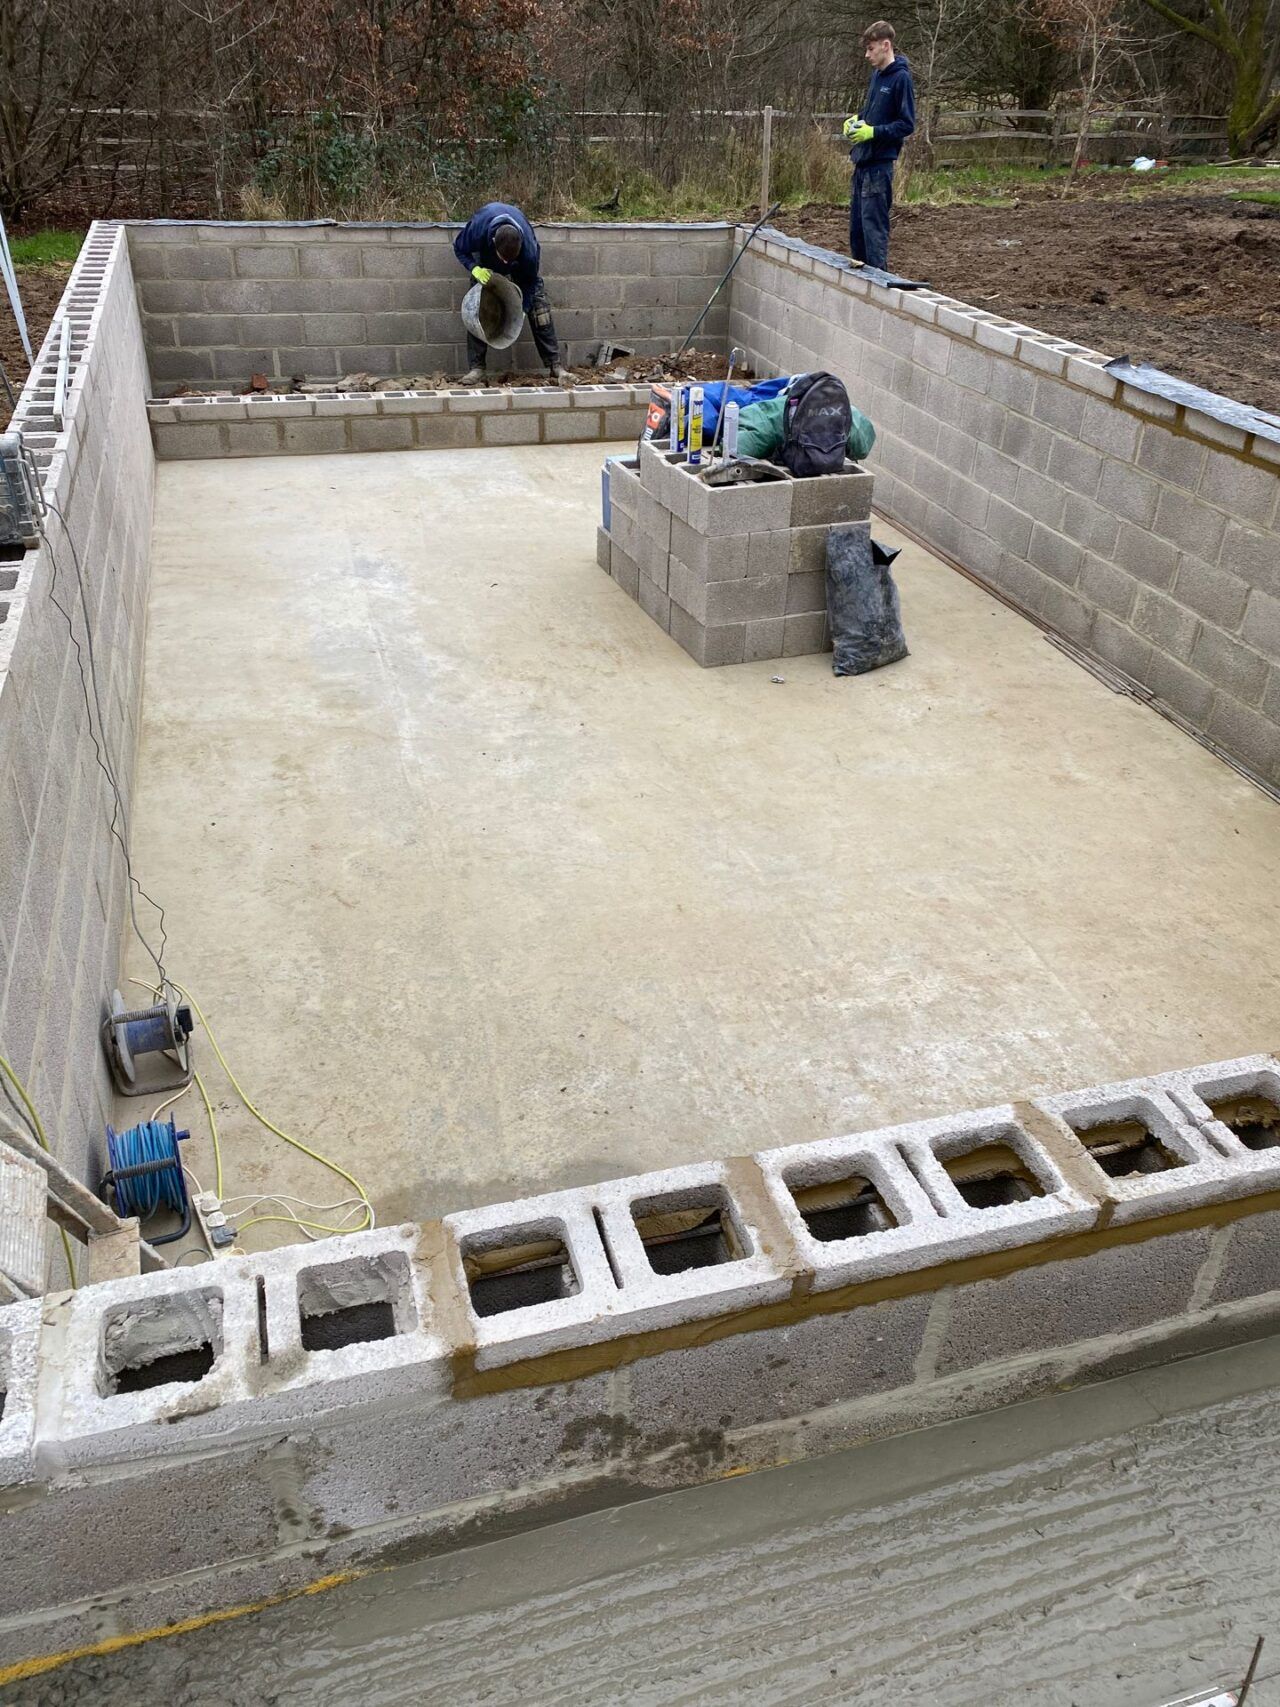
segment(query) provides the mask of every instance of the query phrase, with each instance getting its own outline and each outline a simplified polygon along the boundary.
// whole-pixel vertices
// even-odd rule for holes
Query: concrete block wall
[[[566,388],[540,387],[389,391],[286,396],[258,393],[236,398],[195,397],[154,400],[146,405],[155,453],[160,461],[283,454],[319,454],[379,450],[455,448],[637,439],[644,425],[649,386],[613,383]]]
[[[126,897],[123,854],[111,831],[112,795],[95,756],[81,667],[90,692],[86,610],[106,738],[127,810],[132,785],[139,716],[154,466],[145,408],[146,366],[127,245],[118,224],[93,225],[13,419],[41,464],[50,544],[3,568],[11,582],[0,639],[0,1048],[26,1083],[59,1156],[72,1171],[94,1182],[102,1166],[103,1130],[112,1105],[98,1034],[105,1001],[117,979]],[[60,320],[72,325],[72,373],[62,431],[54,430],[52,399]]]
[[[1280,783],[1280,419],[1257,415],[1252,432],[1120,382],[1103,370],[1107,357],[930,291],[886,288],[859,277],[843,258],[771,233],[745,257],[734,276],[730,333],[760,373],[826,368],[839,374],[878,430],[873,466],[878,507],[1092,657],[1131,678],[1144,692],[1271,785]]]
[[[866,1440],[1276,1329],[1280,1319],[1280,1060],[1259,1056],[471,1209],[422,1226],[405,1226],[103,1284],[0,1310],[0,1375],[7,1395],[0,1421],[0,1669],[89,1642],[302,1587],[315,1577],[472,1543],[511,1527]],[[83,1546],[89,1528],[112,1533],[110,1549]]]
[[[254,371],[285,382],[298,372],[320,378],[364,371],[383,375],[460,374],[468,367],[459,308],[468,279],[451,251],[457,224],[215,223],[210,222],[130,222],[128,230],[154,394],[182,384],[245,383]],[[558,335],[570,362],[583,362],[592,343],[620,341],[641,355],[665,353],[681,341],[731,259],[734,229],[726,224],[620,225],[554,223],[537,227]],[[720,348],[728,330],[726,299],[714,307],[698,337],[700,348]],[[501,355],[502,369],[536,370],[541,364],[527,329],[516,346]]]
[[[844,473],[803,481],[785,479],[761,485],[712,488],[700,482],[686,460],[668,455],[664,444],[641,443],[639,459],[610,460],[610,522],[598,541],[598,565],[703,667],[825,651],[830,643],[826,606],[825,559],[827,536],[832,525],[869,529],[873,477],[852,462]]]

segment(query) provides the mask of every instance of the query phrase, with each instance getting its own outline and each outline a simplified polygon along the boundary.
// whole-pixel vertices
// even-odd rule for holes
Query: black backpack
[[[783,415],[782,442],[775,458],[797,478],[842,472],[847,444],[852,425],[852,412],[846,387],[839,378],[828,372],[815,372],[798,377],[787,392]]]

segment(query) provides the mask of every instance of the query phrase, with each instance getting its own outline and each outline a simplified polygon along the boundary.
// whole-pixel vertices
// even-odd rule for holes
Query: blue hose
[[[188,1137],[187,1131],[179,1132],[172,1116],[168,1122],[147,1121],[118,1133],[109,1125],[106,1133],[109,1170],[104,1181],[114,1197],[117,1213],[124,1217],[136,1216],[143,1222],[167,1209],[182,1218],[178,1231],[150,1238],[149,1243],[162,1244],[181,1238],[190,1226],[190,1207],[178,1147],[179,1141]]]

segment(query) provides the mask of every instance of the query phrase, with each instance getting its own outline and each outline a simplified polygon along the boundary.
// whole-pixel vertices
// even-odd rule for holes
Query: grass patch
[[[23,237],[10,239],[10,249],[15,266],[37,266],[73,263],[78,255],[84,236],[83,232],[46,230]]]
[[[1236,194],[1236,199],[1271,206],[1280,206],[1280,190],[1238,190]]]

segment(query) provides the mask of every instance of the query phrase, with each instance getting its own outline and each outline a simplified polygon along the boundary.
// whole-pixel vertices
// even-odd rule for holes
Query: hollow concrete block
[[[1070,1182],[1042,1142],[1032,1135],[1013,1105],[1002,1106],[890,1128],[876,1135],[877,1141],[897,1148],[941,1215],[944,1224],[939,1230],[939,1260],[980,1254],[1084,1230],[1097,1222],[1099,1204]],[[1042,1195],[986,1207],[972,1207],[954,1185],[945,1164],[974,1151],[997,1145],[1011,1150],[1037,1183]]]
[[[639,594],[640,569],[638,563],[623,550],[615,539],[611,541],[610,558],[610,576],[632,599],[638,600]]]
[[[1251,1189],[1246,1177],[1195,1127],[1172,1096],[1155,1079],[1145,1078],[1035,1099],[1034,1106],[1057,1125],[1062,1153],[1071,1159],[1073,1175],[1088,1191],[1110,1206],[1110,1220],[1120,1223],[1222,1200]],[[1086,1140],[1088,1132],[1102,1125],[1140,1123],[1176,1161],[1176,1166],[1112,1177],[1092,1157]]]
[[[1212,1288],[1205,1302],[1210,1305],[1235,1302],[1280,1292],[1280,1211],[1273,1210],[1244,1217],[1225,1230],[1226,1243]]]
[[[637,598],[641,607],[665,632],[669,632],[671,619],[671,601],[665,590],[654,582],[641,568],[638,583]]]
[[[621,509],[629,518],[636,519],[639,514],[641,490],[649,492],[648,488],[643,486],[637,470],[627,462],[620,459],[610,459],[607,464],[609,479],[610,505],[614,509]]]
[[[601,526],[596,529],[596,560],[599,567],[608,573],[610,569],[610,534]]]
[[[724,581],[747,576],[750,570],[751,539],[759,536],[735,535],[711,538],[696,531],[674,514],[671,523],[670,548],[672,553],[706,581]],[[787,536],[784,531],[778,536],[785,540]]]
[[[248,1260],[256,1281],[260,1281],[260,1366],[255,1375],[259,1404],[266,1400],[277,1413],[295,1418],[411,1393],[424,1397],[445,1397],[448,1385],[447,1347],[435,1328],[423,1242],[432,1229],[406,1225],[281,1248]],[[366,1330],[375,1327],[382,1337],[359,1337],[342,1344],[342,1313],[365,1306]],[[307,1345],[308,1338],[334,1343]]]
[[[883,1134],[872,1132],[767,1150],[754,1157],[776,1211],[812,1275],[814,1290],[826,1290],[917,1268],[936,1262],[943,1218],[892,1141],[882,1142]],[[797,1201],[796,1192],[813,1194],[818,1202],[824,1189],[855,1178],[866,1181],[884,1201],[894,1224],[856,1236],[832,1239],[815,1237]]]
[[[789,478],[755,485],[709,487],[684,465],[677,465],[679,479],[685,482],[688,524],[695,531],[710,537],[746,534],[790,527],[793,488],[797,483]]]
[[[618,1288],[607,1260],[587,1192],[567,1191],[459,1212],[445,1218],[446,1260],[473,1339],[476,1369],[493,1369],[533,1356],[597,1342],[610,1334]],[[544,1247],[554,1244],[564,1248],[568,1261],[564,1295],[480,1316],[475,1308],[465,1262],[470,1257],[483,1257],[497,1251]]]
[[[820,611],[801,613],[788,613],[784,619],[783,657],[790,657],[825,651],[831,648],[827,614],[824,609]]]
[[[12,1303],[0,1309],[0,1391],[4,1396],[0,1419],[0,1489],[21,1484],[32,1478],[42,1301]]]
[[[703,1163],[606,1182],[590,1189],[618,1288],[616,1332],[622,1333],[670,1327],[686,1321],[766,1304],[788,1297],[804,1265],[773,1214],[773,1206],[752,1163],[740,1161]],[[718,1211],[726,1234],[716,1245],[725,1260],[672,1273],[660,1273],[644,1241],[638,1220],[665,1227],[669,1220],[701,1213]]]
[[[1235,1100],[1259,1099],[1280,1109],[1280,1058],[1261,1054],[1158,1076],[1157,1083],[1224,1157],[1250,1182],[1242,1190],[1268,1190],[1280,1185],[1280,1123],[1274,1127],[1274,1144],[1256,1149],[1244,1143],[1224,1121],[1214,1115],[1213,1106]]]
[[[39,1449],[45,1463],[67,1469],[120,1455],[150,1456],[180,1448],[185,1440],[203,1437],[208,1416],[220,1407],[238,1405],[251,1397],[260,1360],[257,1293],[249,1258],[229,1258],[215,1264],[169,1270],[97,1284],[74,1292],[46,1332],[41,1354],[48,1386],[40,1420]],[[197,1380],[170,1380],[138,1391],[112,1392],[112,1366],[144,1369],[156,1359],[208,1343],[213,1353],[211,1367]]]
[[[868,521],[871,513],[873,475],[855,463],[846,461],[845,472],[792,481],[790,524],[793,528]]]

